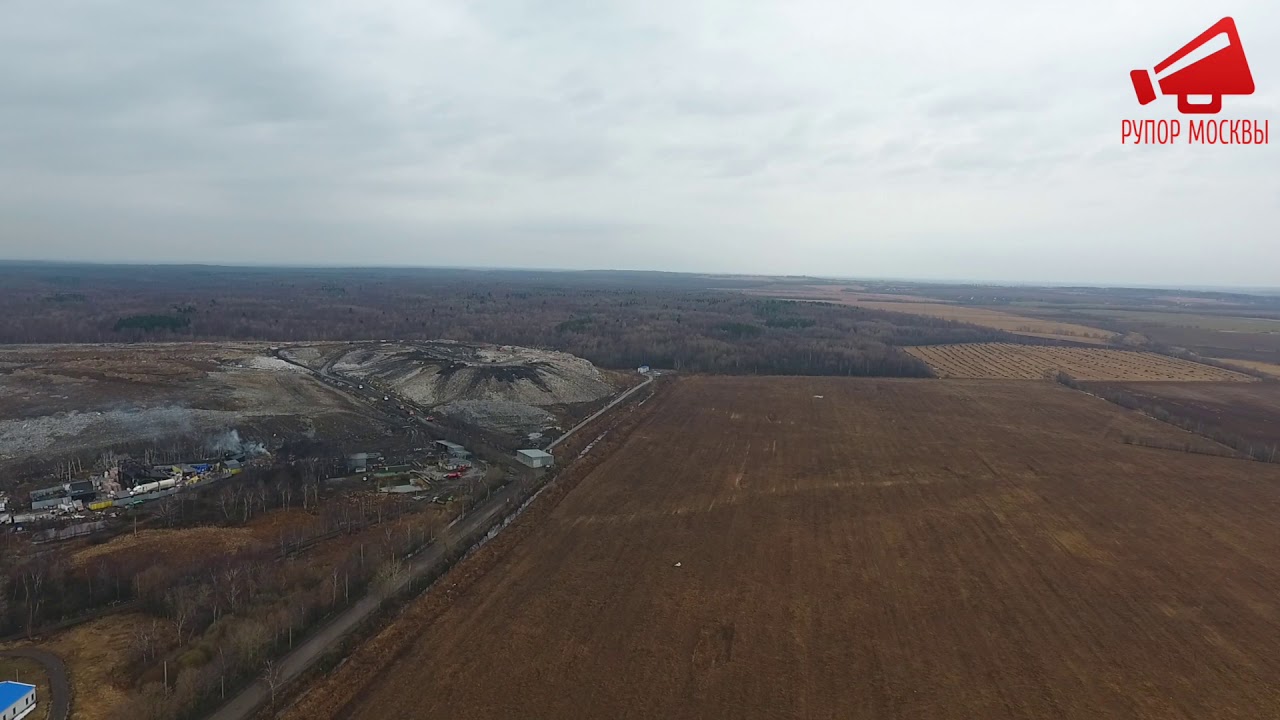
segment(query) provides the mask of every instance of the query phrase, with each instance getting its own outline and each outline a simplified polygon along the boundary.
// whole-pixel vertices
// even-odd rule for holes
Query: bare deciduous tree
[[[283,674],[279,663],[273,660],[269,659],[265,661],[262,677],[268,688],[270,696],[270,707],[275,709],[277,700],[277,693],[283,681]]]

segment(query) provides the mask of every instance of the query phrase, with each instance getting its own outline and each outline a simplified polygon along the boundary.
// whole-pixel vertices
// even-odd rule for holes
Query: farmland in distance
[[[1226,364],[1239,366],[1263,373],[1272,377],[1280,378],[1280,364],[1256,361],[1221,358],[1220,361]]]
[[[1253,377],[1217,367],[1148,352],[1100,348],[1029,346],[1004,343],[977,343],[971,344],[937,345],[906,348],[908,352],[926,363],[939,377],[977,379],[1042,379],[1064,372],[1079,380],[1114,381],[1207,381],[1246,382],[1255,381]]]
[[[782,297],[798,300],[822,301],[877,310],[918,315],[977,325],[1021,335],[1104,345],[1118,338],[1114,332],[1081,324],[1046,318],[1023,316],[1004,311],[980,307],[973,307],[917,296],[859,292],[836,286],[815,285],[747,290],[748,294]]]
[[[1145,413],[1160,417],[1178,426],[1207,436],[1219,438],[1228,445],[1255,457],[1273,462],[1280,460],[1280,383],[1262,382],[1253,384],[1231,383],[1139,383],[1085,383],[1089,391]]]
[[[693,377],[681,379],[623,444],[554,507],[539,526],[440,614],[421,626],[402,628],[416,643],[371,676],[361,698],[330,717],[566,718],[834,717],[872,720],[934,718],[1261,718],[1280,714],[1275,678],[1280,666],[1280,468],[1267,464],[1123,444],[1118,434],[1141,434],[1181,441],[1188,434],[1052,383],[964,381]]]
[[[1095,344],[1107,344],[1118,336],[1112,332],[1083,325],[1041,318],[1028,317],[997,310],[940,303],[894,302],[856,299],[850,303],[859,307],[920,315],[984,326],[1025,336],[1067,340]]]

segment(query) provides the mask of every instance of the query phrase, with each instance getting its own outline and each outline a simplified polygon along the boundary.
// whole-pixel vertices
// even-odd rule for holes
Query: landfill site
[[[245,467],[325,457],[335,478],[379,475],[378,490],[440,501],[457,493],[429,489],[481,470],[454,462],[471,458],[467,445],[474,439],[518,465],[533,467],[548,460],[536,455],[568,426],[617,390],[608,377],[585,360],[561,353],[508,346],[497,347],[445,342],[359,342],[287,345],[232,343],[30,346],[0,350],[0,428],[0,505],[6,522],[20,524],[67,517],[82,521],[93,513],[129,507],[228,478]]]
[[[555,419],[547,407],[594,402],[615,391],[603,374],[586,360],[561,352],[509,346],[481,346],[444,341],[416,342],[340,343],[292,347],[281,351],[279,356],[325,376],[357,381],[357,390],[380,389],[420,406],[435,408],[434,412],[478,426],[510,432],[535,433],[554,424]]]
[[[52,708],[74,701],[73,718],[88,720],[190,716],[193,707],[254,712],[267,700],[259,691],[264,658],[290,658],[266,669],[291,682],[381,612],[430,585],[509,523],[557,476],[559,458],[576,458],[605,434],[589,424],[653,382],[652,373],[603,372],[575,356],[532,349],[437,342],[361,342],[315,344],[201,343],[29,346],[0,349],[0,598],[0,659],[10,649],[34,646],[55,664],[40,683],[56,682],[62,663],[73,687],[53,692]]]

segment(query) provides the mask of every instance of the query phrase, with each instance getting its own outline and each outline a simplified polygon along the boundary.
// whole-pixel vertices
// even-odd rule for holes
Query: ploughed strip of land
[[[1064,372],[1076,379],[1105,381],[1250,382],[1256,379],[1248,375],[1220,367],[1143,351],[1095,348],[1028,346],[1005,343],[975,343],[922,346],[907,348],[908,352],[928,364],[935,374],[944,378],[1043,379]]]
[[[1280,716],[1280,513],[1280,466],[1128,444],[1122,436],[1185,445],[1185,433],[1052,383],[781,378],[685,378],[652,402],[662,403],[619,449],[563,499],[544,524],[428,626],[409,629],[418,640],[349,708],[356,718],[875,718],[1256,718]]]

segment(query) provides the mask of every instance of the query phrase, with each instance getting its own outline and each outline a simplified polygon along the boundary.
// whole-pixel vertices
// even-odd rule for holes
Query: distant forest
[[[733,290],[760,284],[760,280],[661,273],[501,271],[425,269],[313,269],[16,264],[0,266],[0,343],[25,343],[244,340],[288,341],[435,338],[553,348],[579,355],[604,368],[628,368],[642,364],[691,372],[759,374],[929,376],[927,366],[894,346],[981,341],[1026,342],[1024,338],[981,327],[925,317],[827,304],[748,297]]]

